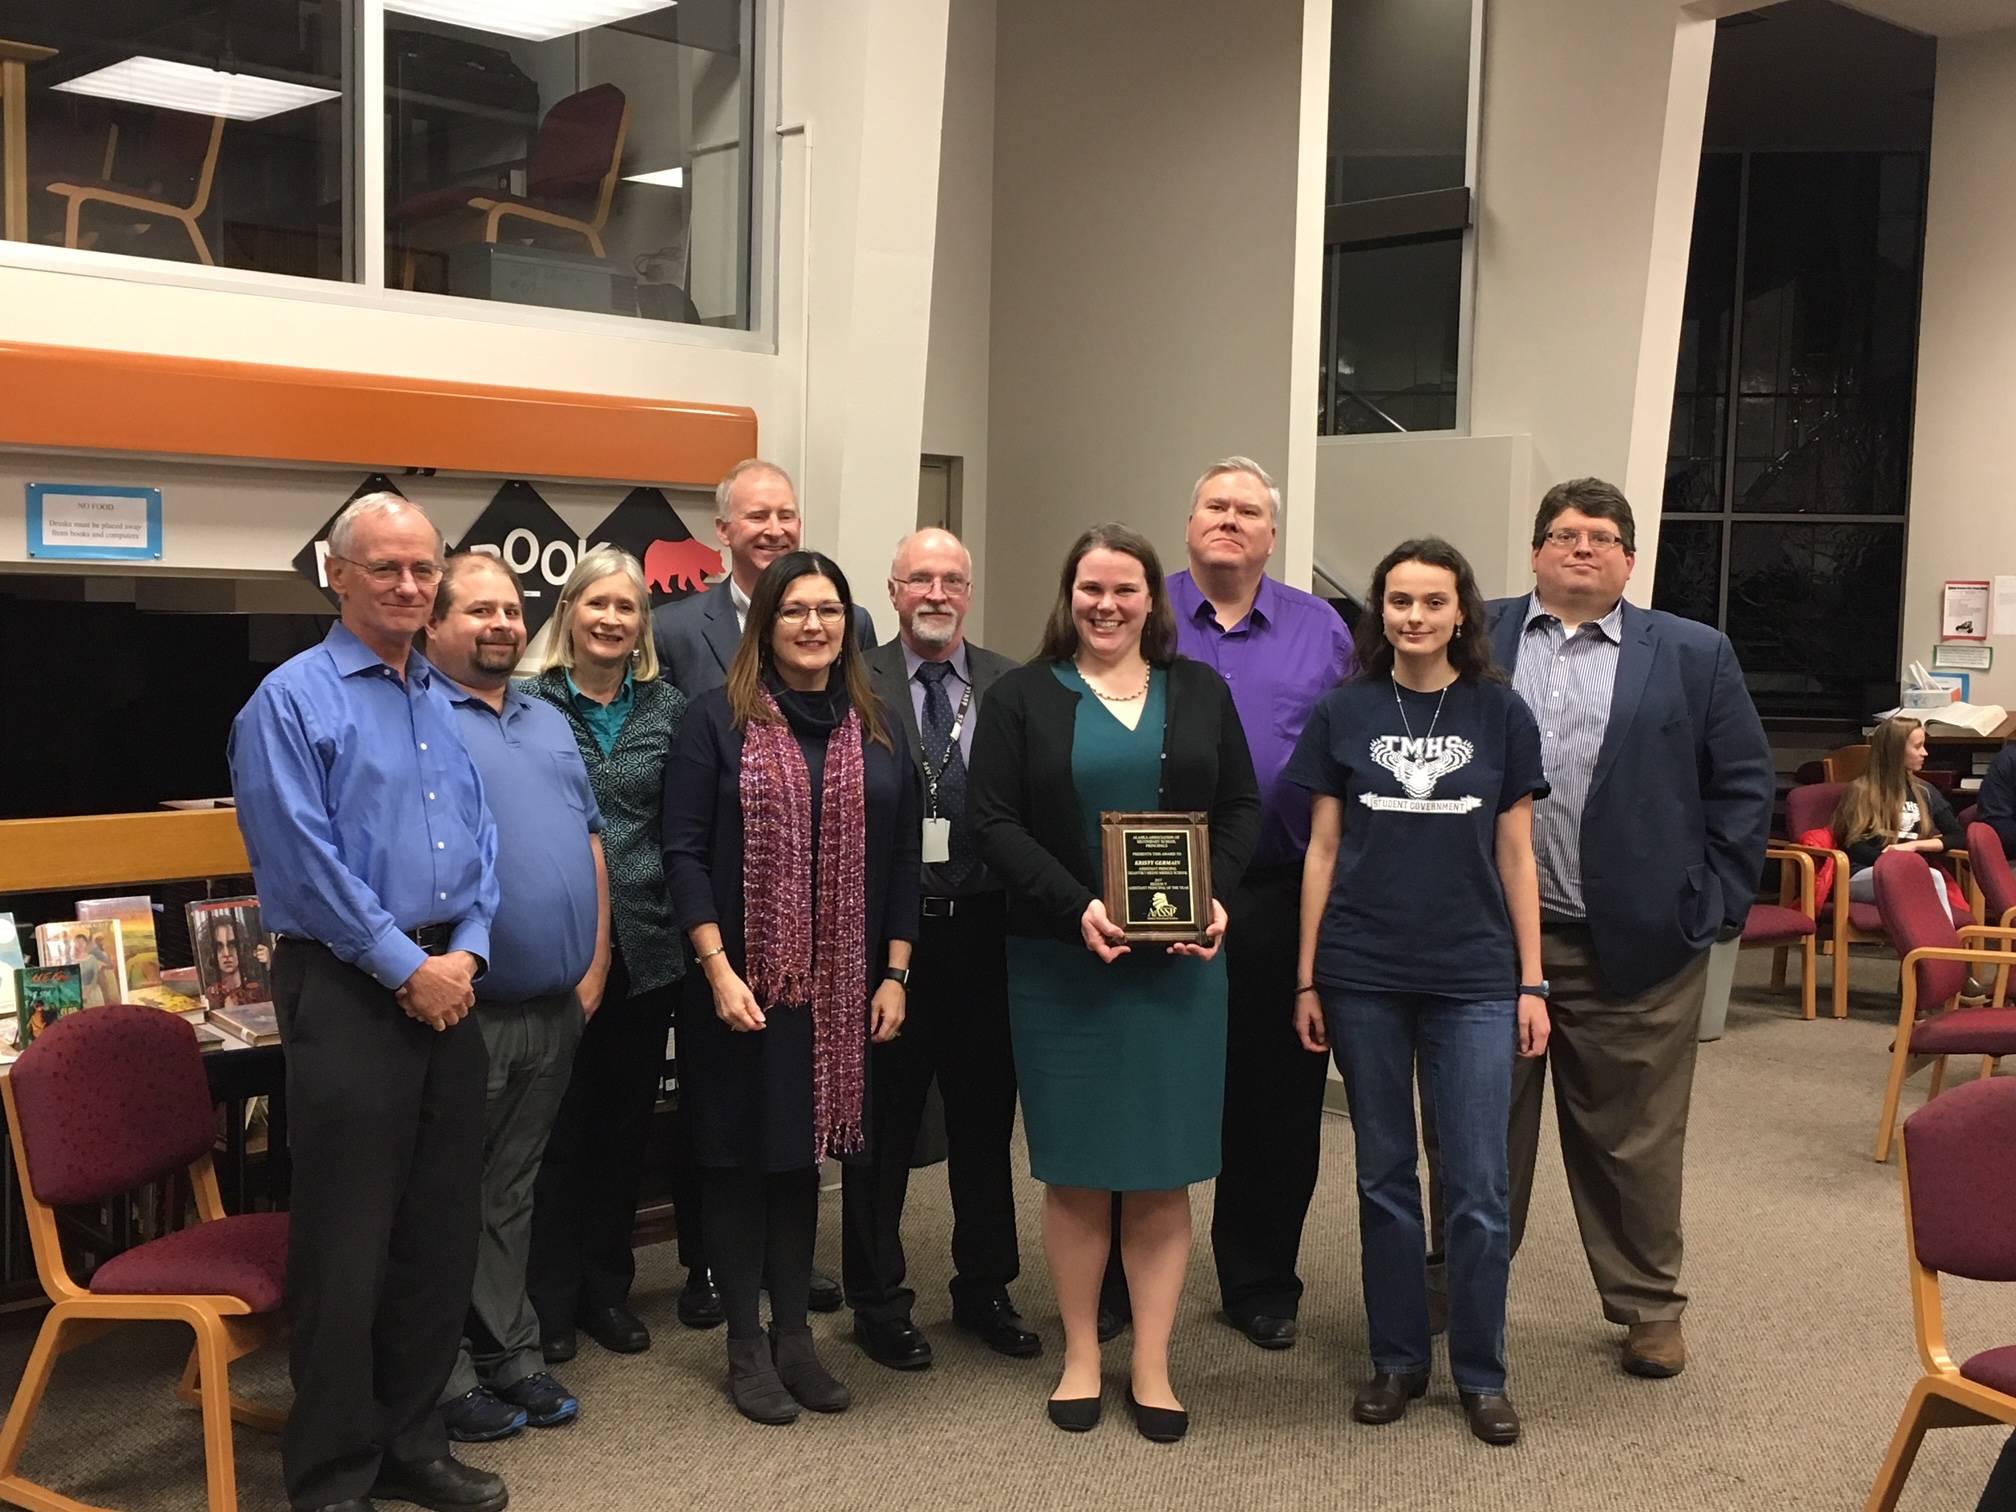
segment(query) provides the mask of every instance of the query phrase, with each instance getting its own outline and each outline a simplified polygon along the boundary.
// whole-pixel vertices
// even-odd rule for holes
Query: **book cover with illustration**
[[[272,1002],[271,971],[272,943],[263,929],[258,898],[246,896],[190,902],[186,907],[190,939],[203,998],[213,1014],[220,1008]]]
[[[56,1020],[83,1008],[82,969],[75,963],[15,968],[16,997],[20,1004],[15,1047],[23,1051]]]
[[[164,982],[158,951],[157,921],[154,900],[142,894],[122,897],[80,900],[76,907],[80,921],[116,919],[120,924],[125,970],[125,993],[122,1001],[159,1007],[189,1017],[200,1018],[203,1010],[199,1001],[176,991]]]
[[[73,964],[81,968],[83,1007],[99,1006],[126,1001],[126,981],[122,926],[117,919],[90,920],[79,919],[39,925],[36,930],[38,963],[43,966]]]
[[[0,1017],[11,1017],[16,1013],[19,1002],[14,972],[25,964],[16,924],[12,913],[0,912]]]

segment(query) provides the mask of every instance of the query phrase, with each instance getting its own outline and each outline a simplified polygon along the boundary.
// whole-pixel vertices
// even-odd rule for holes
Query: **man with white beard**
[[[843,1284],[859,1343],[872,1359],[894,1369],[922,1369],[932,1362],[931,1346],[913,1322],[900,1226],[912,1155],[934,1073],[943,1099],[954,1219],[952,1303],[954,1323],[1006,1356],[1035,1357],[1042,1343],[1016,1312],[1006,1290],[1020,1269],[1009,1153],[1017,1092],[1007,1018],[1004,891],[980,863],[966,815],[966,764],[982,698],[1014,661],[966,642],[963,625],[973,597],[971,554],[951,532],[926,528],[904,539],[897,550],[887,587],[900,621],[900,638],[865,653],[873,689],[902,727],[920,781],[924,812],[922,919],[910,970],[904,1034],[871,1049],[869,1163],[846,1166],[843,1176]]]

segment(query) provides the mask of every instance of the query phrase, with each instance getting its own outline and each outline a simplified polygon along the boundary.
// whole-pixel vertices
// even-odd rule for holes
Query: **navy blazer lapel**
[[[1509,680],[1516,672],[1520,642],[1526,613],[1530,603],[1530,594],[1499,601],[1497,616],[1490,626],[1494,653],[1500,669]]]
[[[1590,790],[1592,796],[1613,766],[1635,719],[1656,653],[1657,639],[1654,619],[1647,613],[1627,601],[1623,602],[1622,637],[1610,711],[1603,742],[1591,779]]]
[[[704,616],[706,623],[704,638],[717,657],[724,673],[730,668],[742,637],[730,592],[730,580],[726,578],[708,590],[716,599],[707,604]]]
[[[871,673],[871,685],[891,715],[901,725],[913,762],[921,769],[921,737],[906,675],[901,640],[892,640],[865,653]]]

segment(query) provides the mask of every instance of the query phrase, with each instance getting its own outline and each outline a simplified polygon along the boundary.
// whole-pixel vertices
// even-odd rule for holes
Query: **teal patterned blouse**
[[[604,819],[603,842],[610,881],[613,939],[630,975],[631,991],[641,993],[677,980],[684,974],[685,940],[672,919],[664,875],[660,817],[664,768],[687,704],[686,696],[664,679],[627,684],[633,706],[606,753],[593,725],[578,706],[566,670],[555,668],[518,684],[524,692],[556,706],[570,723]]]

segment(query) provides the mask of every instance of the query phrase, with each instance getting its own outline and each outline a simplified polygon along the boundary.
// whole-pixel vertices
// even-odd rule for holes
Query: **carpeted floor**
[[[1527,1433],[1515,1449],[1489,1449],[1467,1436],[1445,1375],[1401,1425],[1372,1430],[1345,1417],[1350,1391],[1365,1369],[1347,1122],[1326,1119],[1324,1174],[1305,1243],[1303,1341],[1287,1354],[1262,1354],[1216,1321],[1208,1247],[1199,1242],[1177,1341],[1176,1378],[1195,1419],[1188,1443],[1164,1448],[1138,1439],[1124,1413],[1125,1339],[1108,1349],[1107,1420],[1089,1436],[1063,1436],[1042,1415],[1061,1340],[1038,1245],[1035,1186],[1024,1189],[1024,1275],[1015,1296],[1052,1351],[1043,1361],[1001,1360],[950,1327],[945,1292],[949,1217],[943,1167],[919,1174],[908,1227],[919,1318],[938,1354],[932,1370],[905,1376],[869,1364],[845,1338],[845,1316],[815,1320],[830,1362],[857,1394],[853,1411],[776,1430],[743,1423],[721,1395],[722,1335],[683,1331],[672,1314],[679,1274],[669,1245],[642,1251],[636,1303],[658,1338],[650,1354],[616,1358],[589,1345],[563,1376],[586,1404],[578,1424],[464,1452],[508,1477],[516,1509],[1160,1508],[1629,1509],[1846,1509],[1861,1506],[1915,1371],[1895,1168],[1868,1159],[1894,1011],[1894,965],[1858,964],[1852,1020],[1800,1022],[1789,1002],[1759,992],[1765,958],[1747,956],[1727,1036],[1702,1050],[1690,1150],[1688,1372],[1666,1383],[1621,1376],[1575,1236],[1557,1156],[1544,1163],[1528,1243],[1514,1268],[1510,1336],[1514,1393]],[[98,1341],[61,1364],[23,1468],[96,1505],[155,1509],[203,1506],[199,1423],[169,1395],[188,1337],[163,1324]],[[1930,1435],[1902,1504],[1908,1509],[1972,1509],[2003,1436],[1996,1429]],[[2016,1340],[2016,1288],[1950,1287],[1948,1325],[1958,1353]],[[244,1507],[284,1506],[274,1440],[241,1428],[236,1439]],[[36,1325],[32,1315],[0,1323],[0,1379],[16,1379]],[[284,1400],[284,1361],[258,1358],[239,1367],[241,1391]],[[838,1193],[826,1195],[820,1258],[837,1275]],[[1202,1237],[1212,1197],[1201,1188],[1193,1201]]]

